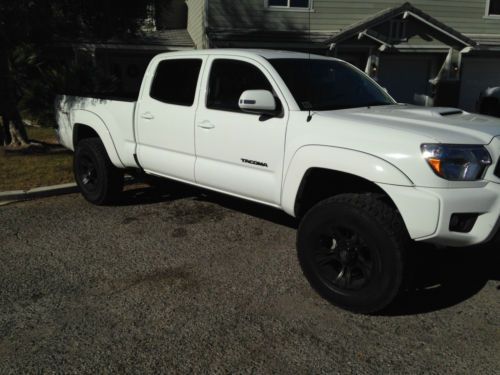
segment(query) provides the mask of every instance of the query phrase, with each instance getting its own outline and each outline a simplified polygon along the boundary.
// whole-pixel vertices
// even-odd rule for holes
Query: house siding
[[[280,11],[266,9],[264,0],[238,0],[238,6],[234,6],[234,0],[208,0],[209,4],[209,24],[210,28],[257,29],[268,29],[309,30],[309,17],[310,15],[311,30],[337,32],[382,10],[404,4],[405,1],[383,1],[369,0],[361,1],[313,0],[314,12],[290,11]],[[466,0],[459,1],[431,0],[412,0],[413,5],[451,27],[465,34],[500,34],[500,19],[485,18],[486,0]]]
[[[236,7],[234,0],[208,0],[208,27],[212,29],[217,29],[278,30],[282,31],[289,30],[305,30],[308,24],[308,12],[278,11],[270,11],[264,7],[264,0],[239,0]]]
[[[188,7],[188,20],[187,29],[197,49],[206,48],[205,25],[205,0],[185,0]]]

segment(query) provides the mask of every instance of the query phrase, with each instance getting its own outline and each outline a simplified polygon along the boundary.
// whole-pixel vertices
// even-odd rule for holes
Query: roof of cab
[[[307,59],[311,58],[318,59],[333,59],[330,57],[298,52],[276,50],[256,49],[228,49],[223,48],[221,49],[208,49],[187,51],[169,52],[163,53],[156,56],[160,58],[178,56],[189,56],[212,55],[228,55],[244,57],[252,57],[259,56],[266,59],[291,58],[296,59]]]

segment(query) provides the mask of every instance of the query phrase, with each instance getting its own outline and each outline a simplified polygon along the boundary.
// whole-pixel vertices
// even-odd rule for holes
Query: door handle
[[[209,121],[204,121],[200,123],[199,122],[198,127],[205,129],[211,129],[215,128],[215,125]]]
[[[149,112],[146,112],[141,114],[141,118],[145,119],[150,120],[154,119],[154,115]]]

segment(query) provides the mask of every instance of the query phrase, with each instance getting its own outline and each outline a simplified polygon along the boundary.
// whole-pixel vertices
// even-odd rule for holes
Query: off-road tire
[[[102,141],[98,138],[88,138],[79,142],[76,147],[74,155],[73,167],[75,179],[79,187],[82,194],[87,201],[97,205],[103,205],[112,203],[118,200],[123,189],[124,181],[124,175],[123,171],[115,167],[111,162]]]
[[[397,296],[406,280],[407,251],[411,241],[400,214],[390,205],[382,200],[380,195],[372,194],[341,194],[319,202],[308,211],[300,223],[297,235],[297,248],[299,261],[305,276],[313,288],[324,298],[336,306],[357,313],[376,313],[387,307]],[[332,233],[331,246],[329,240],[330,232]],[[348,285],[348,279],[352,285]]]

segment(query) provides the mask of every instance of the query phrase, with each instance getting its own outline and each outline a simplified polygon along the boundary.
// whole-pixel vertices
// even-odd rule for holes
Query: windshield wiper
[[[378,102],[371,102],[373,103],[369,103],[362,106],[365,107],[369,107],[367,108],[371,107],[378,106],[390,105],[394,103]]]
[[[362,105],[354,104],[356,105],[347,105],[327,106],[322,106],[314,107],[313,109],[317,111],[324,111],[339,110],[357,108],[362,108],[366,106]]]
[[[390,105],[394,103],[380,102],[370,102],[368,103],[358,103],[354,104],[336,105],[311,106],[313,107],[310,108],[304,108],[305,110],[322,111],[340,110],[345,109],[363,108],[375,106],[376,106]]]

